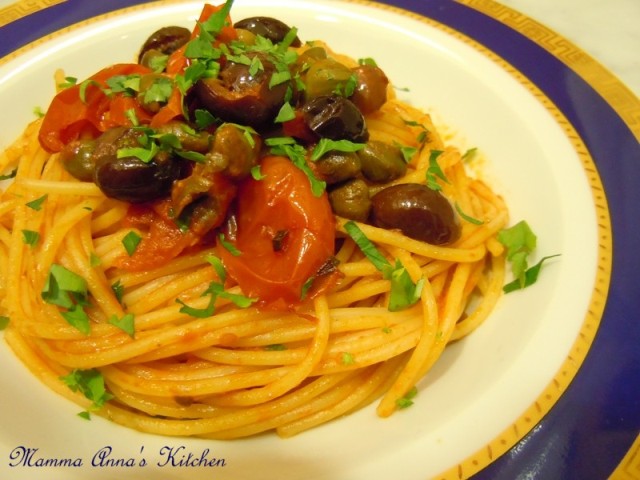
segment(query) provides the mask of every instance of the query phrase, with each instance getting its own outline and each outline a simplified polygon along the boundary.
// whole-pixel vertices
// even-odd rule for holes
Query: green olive
[[[93,156],[93,151],[96,143],[92,140],[77,140],[66,145],[60,153],[59,157],[65,169],[75,178],[82,181],[93,181],[93,177],[95,168],[95,160]]]
[[[154,73],[140,76],[139,89],[137,96],[138,101],[145,110],[150,113],[157,113],[167,102],[173,86],[171,80],[166,76]]]
[[[300,66],[303,71],[309,68],[311,64],[316,62],[327,58],[327,53],[325,49],[321,47],[311,47],[299,55],[295,63]]]
[[[237,41],[246,45],[254,45],[256,41],[256,34],[246,29],[236,28]]]
[[[159,50],[151,48],[145,51],[141,56],[139,62],[142,65],[155,71],[164,70],[164,68],[168,55]]]
[[[316,168],[326,182],[331,185],[342,182],[349,179],[354,178],[360,173],[361,165],[359,157],[354,153],[350,152],[330,151],[314,163]]]
[[[371,206],[368,187],[364,181],[360,179],[354,179],[338,186],[329,192],[329,199],[333,212],[337,215],[350,219],[362,222],[367,220]]]
[[[305,98],[308,100],[325,95],[329,95],[341,89],[346,85],[353,73],[348,67],[331,58],[327,58],[312,62],[304,77],[304,81],[306,86],[305,93]]]
[[[406,173],[406,163],[399,147],[379,141],[372,140],[368,142],[366,146],[357,153],[361,161],[362,167],[362,172],[366,178],[372,182],[379,183],[386,183],[401,177]]]
[[[351,98],[352,102],[366,115],[379,109],[387,100],[387,88],[389,81],[384,72],[379,67],[368,65],[361,65],[353,70],[356,76],[356,88]]]

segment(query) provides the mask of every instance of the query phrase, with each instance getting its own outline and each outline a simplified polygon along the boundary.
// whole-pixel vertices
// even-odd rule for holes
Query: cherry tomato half
[[[285,157],[270,156],[263,159],[261,165],[262,180],[250,178],[240,184],[236,219],[237,227],[235,238],[231,242],[241,254],[235,256],[219,241],[218,252],[230,276],[238,283],[246,295],[259,298],[264,304],[272,308],[285,308],[300,303],[304,286],[333,255],[335,238],[334,219],[326,193],[319,197],[313,196],[307,176]]]

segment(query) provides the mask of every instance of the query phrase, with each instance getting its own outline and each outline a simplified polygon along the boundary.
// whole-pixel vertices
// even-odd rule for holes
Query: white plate
[[[426,21],[379,6],[323,0],[276,0],[268,2],[238,0],[232,12],[234,21],[252,15],[271,15],[299,28],[301,39],[325,39],[334,49],[355,57],[373,57],[399,88],[399,96],[427,110],[458,133],[461,149],[477,147],[486,159],[481,172],[506,199],[514,222],[525,218],[539,236],[538,255],[562,254],[544,268],[539,282],[530,289],[505,296],[487,322],[471,336],[447,348],[441,360],[419,386],[415,406],[384,420],[376,418],[374,406],[286,441],[271,435],[231,442],[158,437],[134,432],[96,417],[89,423],[76,417],[78,407],[52,393],[29,374],[4,344],[0,346],[0,382],[4,391],[0,398],[1,451],[14,452],[20,447],[39,449],[32,458],[80,459],[82,468],[11,468],[9,462],[0,463],[0,476],[13,479],[74,478],[151,478],[280,479],[380,479],[385,478],[421,479],[433,476],[457,464],[493,440],[534,402],[563,364],[585,318],[594,284],[598,248],[595,210],[589,184],[577,153],[556,120],[526,86],[479,50]],[[159,26],[178,24],[191,27],[201,8],[200,2],[143,6],[80,26],[26,51],[0,67],[0,112],[4,112],[0,124],[0,147],[6,147],[32,118],[34,106],[46,107],[53,94],[53,71],[62,67],[68,75],[84,78],[110,63],[131,61],[144,39]],[[197,458],[208,448],[208,458],[224,459],[224,467],[158,466],[164,446],[177,450],[176,462],[190,454]],[[97,450],[112,447],[111,459],[131,459],[136,466],[121,469],[91,465]]]

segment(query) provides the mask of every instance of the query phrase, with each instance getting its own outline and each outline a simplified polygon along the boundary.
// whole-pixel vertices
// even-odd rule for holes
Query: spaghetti
[[[496,237],[509,218],[503,201],[485,183],[469,175],[461,153],[441,138],[428,115],[396,99],[390,87],[382,106],[364,114],[370,140],[403,146],[412,153],[401,176],[374,188],[426,182],[438,166],[437,188],[461,215],[459,238],[445,246],[411,238],[400,231],[332,214],[328,228],[334,249],[328,275],[305,291],[297,302],[261,298],[260,290],[244,286],[232,267],[234,254],[222,244],[235,241],[225,223],[198,237],[182,229],[167,230],[139,222],[150,211],[134,216],[130,202],[107,196],[95,182],[77,180],[65,167],[60,153],[46,150],[41,143],[44,120],[34,121],[0,157],[0,172],[16,169],[15,179],[0,195],[0,313],[10,319],[4,337],[19,358],[47,386],[89,410],[128,427],[155,434],[230,439],[273,430],[285,438],[355,411],[379,399],[377,414],[383,418],[411,403],[412,392],[450,343],[472,332],[490,313],[501,295],[505,274],[503,247]],[[394,282],[400,275],[411,288],[412,299],[391,310]],[[145,254],[161,256],[161,262],[131,265],[136,245]],[[178,230],[180,246],[165,261],[166,246]],[[357,63],[316,44],[326,49],[332,59],[354,69]],[[147,243],[152,228],[160,229],[160,243]],[[88,377],[99,380],[88,387],[71,380]],[[300,56],[310,47],[287,47]],[[265,179],[253,179],[240,182],[252,185]],[[132,231],[135,246],[126,247]],[[155,216],[153,222],[166,222],[168,218]],[[371,259],[378,253],[382,268]],[[327,193],[317,196],[327,203]]]

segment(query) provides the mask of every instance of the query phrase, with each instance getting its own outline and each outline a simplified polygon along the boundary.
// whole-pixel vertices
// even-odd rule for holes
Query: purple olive
[[[290,27],[280,20],[270,17],[260,16],[243,19],[234,24],[234,28],[246,30],[256,35],[259,35],[268,39],[275,43],[281,43],[292,28]],[[297,47],[301,46],[301,42],[297,35],[290,46]]]
[[[191,31],[187,28],[176,26],[168,26],[160,29],[151,34],[144,43],[138,55],[138,63],[145,65],[144,58],[154,54],[169,55],[189,41],[191,37]]]
[[[136,130],[122,127],[117,127],[106,132],[96,139],[93,155],[95,164],[94,181],[106,196],[131,203],[141,203],[167,197],[170,193],[171,187],[174,181],[181,177],[183,162],[172,157],[165,152],[158,153],[149,162],[145,162],[134,156],[122,156],[119,151],[125,148],[137,148],[141,146],[139,139],[142,133]]]
[[[357,107],[350,100],[338,95],[327,95],[317,97],[305,104],[302,109],[304,121],[308,127],[320,137],[335,140],[345,139],[357,143],[363,143],[367,141],[369,136],[364,117]]]
[[[216,116],[224,121],[248,125],[257,129],[268,126],[273,120],[284,103],[289,82],[280,83],[276,85],[270,86],[270,82],[275,70],[273,63],[260,54],[248,54],[249,58],[257,55],[264,68],[254,73],[250,72],[250,67],[246,65],[232,62],[228,62],[223,68],[217,78],[208,78],[199,80],[195,85],[194,90],[196,102]]]
[[[371,199],[372,204],[371,221],[375,226],[387,229],[398,229],[406,236],[435,245],[445,245],[453,243],[460,237],[461,229],[458,218],[449,201],[439,192],[431,189],[424,185],[411,183],[390,186],[376,193]]]

